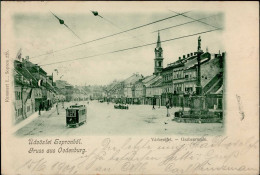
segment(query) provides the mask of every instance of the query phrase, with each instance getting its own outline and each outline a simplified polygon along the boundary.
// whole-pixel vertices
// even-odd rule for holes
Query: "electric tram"
[[[85,105],[79,105],[75,104],[77,105],[72,105],[68,108],[66,110],[66,126],[69,127],[77,127],[85,123],[86,123],[87,115],[87,110]]]

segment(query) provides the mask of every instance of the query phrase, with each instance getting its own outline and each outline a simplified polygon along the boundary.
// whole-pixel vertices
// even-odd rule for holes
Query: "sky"
[[[109,8],[104,5],[103,7],[94,6],[95,9],[87,7],[84,11],[80,10],[69,10],[63,11],[53,6],[46,6],[39,12],[22,10],[24,11],[14,13],[12,18],[15,40],[15,44],[17,51],[22,47],[22,57],[29,56],[31,62],[41,65],[44,70],[49,74],[54,73],[54,80],[60,79],[65,80],[74,85],[105,85],[110,83],[114,80],[123,80],[135,73],[139,73],[145,76],[152,74],[154,69],[154,50],[156,44],[159,29],[162,41],[211,30],[215,28],[196,21],[191,23],[166,30],[160,30],[168,27],[188,22],[193,20],[183,16],[179,16],[137,29],[100,40],[92,42],[68,49],[63,49],[79,44],[117,33],[152,22],[172,16],[177,14],[169,10],[180,12],[185,12],[170,6],[158,9],[146,7],[146,10],[130,8],[126,11],[120,10],[115,10],[120,7],[114,6]],[[208,51],[212,53],[224,52],[225,48],[223,43],[224,19],[225,15],[218,11],[196,11],[188,9],[185,15],[196,19],[209,17],[201,21],[214,26],[223,28],[223,30],[215,31],[162,43],[164,61],[163,65],[165,68],[168,64],[177,60],[179,56],[186,55],[197,50],[198,36],[202,39],[201,45],[204,52],[208,47]],[[64,21],[81,39],[79,39],[53,16],[52,12]],[[147,46],[121,52],[100,55],[100,54],[148,44],[155,43]],[[103,18],[93,15],[90,10],[98,11]],[[84,58],[58,64],[52,64],[61,61],[77,59],[78,58]],[[38,56],[47,53],[52,53],[42,56]],[[101,56],[88,57],[94,55],[99,55]],[[53,70],[58,69],[58,74]],[[61,50],[57,52],[54,51]]]

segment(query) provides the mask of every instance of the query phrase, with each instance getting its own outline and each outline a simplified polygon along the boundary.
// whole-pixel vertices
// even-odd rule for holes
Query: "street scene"
[[[128,111],[124,110],[114,110],[113,103],[101,103],[94,101],[90,103],[85,102],[81,102],[87,106],[87,122],[76,128],[74,127],[66,128],[66,111],[62,107],[62,105],[59,106],[60,115],[57,115],[57,112],[55,108],[47,112],[16,132],[16,136],[54,136],[59,135],[63,136],[70,135],[138,135],[169,135],[173,134],[180,135],[204,135],[206,130],[208,135],[217,135],[222,134],[222,129],[223,125],[220,123],[207,123],[202,126],[195,123],[179,123],[172,121],[170,117],[166,117],[167,112],[166,108],[156,106],[154,111],[151,106],[143,105],[138,106],[136,105],[130,105]],[[173,108],[169,110],[172,116],[177,109]],[[74,103],[65,103],[65,108]]]
[[[169,9],[162,12],[130,13],[98,11],[93,9],[83,14],[67,14],[51,10],[38,14],[14,14],[14,28],[16,35],[17,54],[14,60],[14,114],[13,118],[14,134],[19,137],[48,135],[171,135],[220,135],[224,132],[225,114],[225,65],[226,53],[222,41],[222,31],[224,27],[222,13],[186,12],[179,12]],[[82,19],[92,22],[90,23],[81,23]]]

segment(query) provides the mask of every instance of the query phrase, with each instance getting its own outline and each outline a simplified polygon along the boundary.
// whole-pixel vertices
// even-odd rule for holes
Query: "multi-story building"
[[[197,57],[196,53],[192,54],[192,53],[187,55],[187,57],[183,56],[183,59],[178,59],[184,63],[183,66],[173,70],[173,82],[174,94],[172,100],[174,106],[179,106],[182,102],[180,101],[184,100],[183,104],[188,106],[188,97],[195,94],[198,80],[197,74],[198,68],[198,64]],[[221,86],[223,82],[223,77],[221,77],[223,70],[223,57],[219,54],[210,54],[209,51],[201,54],[200,60],[201,84],[203,93],[207,95],[207,91],[211,89],[218,83],[218,86]],[[177,64],[176,63],[171,64]]]
[[[126,99],[126,103],[131,104],[133,104],[135,95],[134,93],[135,91],[134,84],[141,79],[143,79],[143,76],[137,73],[134,73],[134,74],[125,80],[123,81],[124,89],[124,96]]]
[[[155,100],[156,102],[155,95],[156,95],[155,90],[157,90],[153,87],[151,86],[160,79],[161,79],[161,76],[157,75],[158,76],[154,76],[148,81],[144,82],[145,92],[144,90],[145,94],[145,103],[143,104],[149,104],[151,105],[156,103]]]
[[[146,86],[146,99],[147,99],[145,104],[150,104],[150,105],[154,104],[160,106],[161,106],[162,92],[162,77],[160,76],[156,76],[156,77],[150,84]]]
[[[51,105],[52,101],[53,95],[50,95],[50,93],[51,89],[55,89],[52,87],[52,83],[50,84],[48,83],[48,79],[47,72],[42,69],[41,67],[36,64],[33,64],[33,63],[29,61],[29,56],[26,56],[26,59],[23,59],[23,63],[27,71],[30,72],[37,81],[38,86],[36,91],[35,92],[35,110],[39,110],[40,103],[42,103],[45,109],[49,105]]]
[[[14,123],[18,122],[26,118],[32,114],[35,110],[35,98],[34,94],[35,92],[33,88],[37,86],[37,82],[32,75],[28,71],[23,63],[19,61],[15,60],[14,63],[14,80],[15,100],[15,105],[14,103],[15,112]]]
[[[143,104],[145,94],[144,96],[144,87],[143,80],[147,78],[146,76],[144,79],[141,79],[136,82],[133,86],[134,92],[134,103],[137,104]]]
[[[16,99],[15,106],[16,116],[14,121],[16,122],[21,120],[29,116],[36,111],[39,110],[40,102],[44,109],[48,110],[52,106],[53,102],[56,92],[55,88],[53,86],[53,76],[47,76],[47,73],[39,66],[34,64],[29,61],[29,56],[26,56],[26,59],[23,58],[22,61],[14,60],[14,71],[15,101]]]
[[[146,76],[145,78],[141,79],[135,83],[133,87],[134,87],[135,91],[135,96],[134,103],[143,104],[148,104],[151,99],[153,96],[150,96],[149,91],[147,93],[147,87],[148,87],[160,77],[158,76],[154,74],[155,75]]]
[[[181,89],[182,87],[182,85],[180,84],[173,85],[174,75],[174,70],[175,70],[179,73],[177,74],[180,79],[183,73],[181,73],[184,66],[184,63],[180,61],[178,61],[173,64],[169,64],[166,68],[163,69],[162,74],[162,105],[165,105],[168,99],[171,105],[172,105],[173,96],[174,92],[174,88],[177,89],[175,88]]]

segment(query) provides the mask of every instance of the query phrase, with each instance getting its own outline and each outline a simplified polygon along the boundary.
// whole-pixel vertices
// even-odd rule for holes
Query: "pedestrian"
[[[44,110],[47,111],[47,101],[45,101],[43,107]]]
[[[56,105],[57,115],[59,115],[58,102]]]
[[[39,117],[41,115],[42,103],[43,102],[40,102],[39,107]]]
[[[64,108],[64,99],[62,102],[63,110]]]
[[[167,115],[165,116],[169,117],[170,116],[169,111],[170,103],[167,99],[166,105],[167,111]]]
[[[170,107],[170,103],[168,99],[166,103],[166,108],[169,109]]]
[[[155,107],[154,106],[156,102],[154,98],[152,102],[153,102],[153,108],[151,109],[155,110]]]

